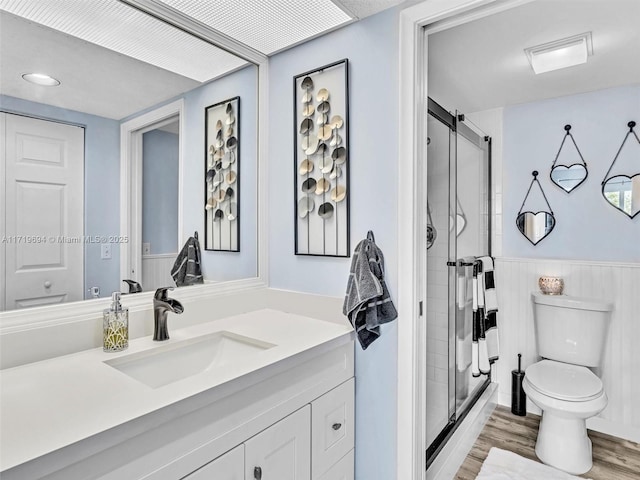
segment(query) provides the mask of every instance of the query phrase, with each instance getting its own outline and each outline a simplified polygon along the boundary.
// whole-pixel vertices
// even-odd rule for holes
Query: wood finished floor
[[[511,414],[510,409],[502,406],[498,406],[487,422],[456,476],[456,480],[471,480],[475,479],[491,447],[496,447],[513,452],[526,458],[537,461],[534,451],[540,416],[529,414],[525,417],[519,417]],[[593,468],[581,477],[597,480],[640,480],[640,444],[607,435],[589,430],[589,435],[593,445]]]

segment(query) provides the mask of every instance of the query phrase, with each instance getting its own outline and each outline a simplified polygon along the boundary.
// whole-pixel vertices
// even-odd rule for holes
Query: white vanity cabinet
[[[354,380],[350,379],[317,399],[249,439],[242,444],[187,476],[185,480],[352,480],[354,476],[353,450],[354,446]]]

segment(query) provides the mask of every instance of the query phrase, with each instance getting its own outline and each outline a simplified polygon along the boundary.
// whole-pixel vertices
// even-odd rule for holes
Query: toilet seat
[[[572,402],[582,402],[594,399],[602,395],[604,390],[602,382],[597,376],[586,367],[549,360],[543,360],[526,368],[525,377],[528,381],[529,386],[538,392],[549,397]]]

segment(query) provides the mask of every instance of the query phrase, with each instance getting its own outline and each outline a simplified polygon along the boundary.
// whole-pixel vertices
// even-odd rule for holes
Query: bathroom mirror
[[[570,166],[558,165],[552,168],[550,175],[553,182],[568,193],[575,189],[578,186],[585,181],[588,174],[586,166],[579,164],[574,164]]]
[[[614,207],[624,213],[632,219],[640,212],[640,173],[636,173],[631,175],[625,174],[618,174],[610,175],[617,160],[621,160],[619,167],[628,169],[630,165],[634,165],[632,171],[637,171],[636,160],[640,151],[640,139],[634,129],[636,126],[636,121],[631,121],[627,123],[628,130],[621,145],[608,170],[602,183],[602,193],[605,199]]]
[[[537,177],[539,173],[538,171],[532,171],[533,177],[516,218],[516,224],[518,229],[534,246],[549,235],[554,228],[556,223],[555,216],[540,182]],[[532,189],[535,184],[540,194],[546,205],[547,210],[539,210],[534,213],[532,210],[523,211],[526,203],[532,193]],[[529,202],[536,202],[532,198]]]
[[[567,193],[571,192],[585,181],[588,175],[587,165],[571,132],[572,126],[568,124],[563,127],[566,133],[564,136],[551,168],[550,175],[551,181]],[[570,143],[566,144],[567,139],[570,139]]]
[[[522,234],[534,245],[538,244],[542,240],[549,235],[555,226],[555,217],[551,212],[541,211],[535,213],[528,211],[518,214],[516,221],[517,227]]]
[[[37,120],[38,128],[63,126],[78,132],[80,160],[75,169],[73,188],[62,187],[48,172],[54,171],[53,160],[67,145],[56,141],[9,142],[6,129],[2,127],[2,148],[22,149],[22,159],[13,165],[32,165],[35,177],[25,180],[18,168],[9,168],[13,176],[3,176],[0,194],[2,206],[0,235],[5,241],[0,245],[2,262],[0,310],[10,310],[90,299],[95,296],[109,297],[112,291],[130,291],[124,280],[129,277],[141,284],[143,292],[174,284],[169,272],[184,242],[199,230],[202,254],[202,268],[206,281],[214,283],[251,278],[258,276],[258,170],[257,166],[258,148],[258,67],[225,51],[119,2],[91,6],[100,9],[100,22],[91,23],[91,32],[60,31],[48,24],[47,8],[56,8],[56,2],[47,3],[42,18],[24,2],[15,2],[0,9],[0,55],[2,62],[0,81],[0,107],[3,127],[14,120]],[[235,96],[241,96],[243,170],[238,179],[242,184],[242,252],[204,252],[204,152],[205,107]],[[121,169],[122,125],[176,102],[182,105],[178,113],[139,128],[135,133],[141,141],[133,146],[140,161],[133,170]],[[141,268],[127,276],[121,274],[120,261],[125,247],[141,253]],[[59,86],[47,87],[26,82],[21,75],[32,72],[49,74],[61,81]],[[122,235],[122,211],[138,212],[129,228],[140,232],[138,236]],[[128,185],[130,205],[121,202],[122,185]],[[102,27],[110,23],[120,25],[116,31]],[[66,270],[68,278],[54,275],[56,270]],[[48,138],[47,134],[35,133],[29,138]],[[61,29],[71,28],[68,23],[60,22]],[[71,217],[74,230],[66,230]],[[37,184],[44,188],[22,188]]]
[[[609,178],[602,186],[604,197],[610,204],[632,218],[640,213],[640,173],[631,177],[624,175],[620,175]]]

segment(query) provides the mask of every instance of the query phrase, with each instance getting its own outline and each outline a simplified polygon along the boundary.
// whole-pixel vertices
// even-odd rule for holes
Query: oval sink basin
[[[226,331],[222,331],[195,338],[165,345],[145,351],[119,357],[112,360],[103,361],[107,365],[152,388],[156,388],[232,363],[246,360],[250,356],[271,348],[276,345]]]

